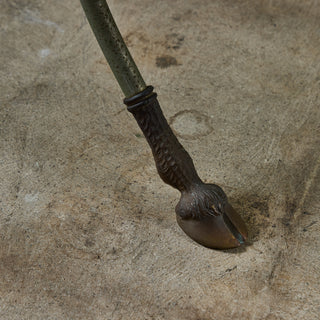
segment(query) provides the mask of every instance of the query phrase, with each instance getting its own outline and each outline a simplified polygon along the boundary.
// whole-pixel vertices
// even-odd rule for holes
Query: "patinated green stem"
[[[125,96],[126,97],[130,97],[145,89],[146,85],[118,29],[113,18],[109,8],[105,0],[80,0],[81,3],[91,27],[100,46],[105,57]]]

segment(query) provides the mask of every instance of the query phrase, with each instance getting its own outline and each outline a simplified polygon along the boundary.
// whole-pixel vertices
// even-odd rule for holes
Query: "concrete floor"
[[[320,3],[316,1],[283,0],[237,1],[216,0],[108,1],[122,33],[147,83],[154,85],[164,112],[183,145],[189,151],[202,178],[222,186],[250,228],[250,239],[246,248],[227,251],[210,250],[198,245],[185,236],[176,223],[174,209],[180,193],[163,183],[157,175],[150,150],[137,125],[122,103],[123,96],[103,57],[78,1],[4,1],[0,2],[1,71],[0,82],[0,319],[145,319],[214,320],[227,319],[318,319],[320,312],[320,168],[320,102]]]

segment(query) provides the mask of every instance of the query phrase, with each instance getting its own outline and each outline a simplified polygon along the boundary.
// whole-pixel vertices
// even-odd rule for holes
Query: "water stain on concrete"
[[[172,56],[168,55],[161,55],[163,56],[158,56],[156,59],[156,65],[157,67],[162,69],[167,68],[171,66],[177,66],[178,64],[178,62],[176,58]]]
[[[208,116],[205,115],[196,110],[181,110],[172,117],[170,118],[169,123],[176,134],[180,137],[187,140],[194,140],[200,137],[208,135],[214,130],[210,123]]]

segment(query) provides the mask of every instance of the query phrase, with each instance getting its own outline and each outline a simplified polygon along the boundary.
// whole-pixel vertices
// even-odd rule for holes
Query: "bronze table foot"
[[[203,183],[196,172],[192,159],[174,135],[163,114],[152,86],[147,87],[127,48],[115,23],[105,0],[80,0],[93,31],[104,54],[125,96],[124,102],[127,106],[128,110],[132,113],[145,136],[152,150],[158,172],[163,181],[181,192],[181,197],[175,209],[178,224],[187,235],[200,244],[209,248],[224,249],[237,247],[244,243],[247,237],[246,226],[241,218],[228,202],[227,197],[221,188],[216,185]]]

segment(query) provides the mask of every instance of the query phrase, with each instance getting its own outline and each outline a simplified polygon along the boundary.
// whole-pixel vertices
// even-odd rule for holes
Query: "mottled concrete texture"
[[[147,83],[154,85],[164,112],[183,145],[189,151],[202,178],[222,186],[250,228],[250,241],[244,249],[225,251],[208,250],[191,241],[176,225],[174,210],[180,193],[163,183],[157,175],[150,150],[137,125],[122,103],[123,96],[103,57],[78,1],[2,0],[0,4],[1,99],[0,112],[0,320],[23,319],[149,320],[292,319],[318,319],[320,311],[320,147],[320,5],[319,1],[273,0],[246,1],[220,0],[108,1],[122,33]]]

